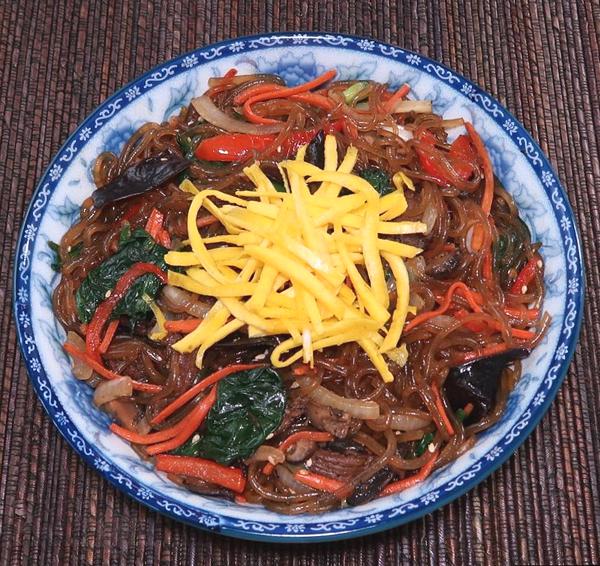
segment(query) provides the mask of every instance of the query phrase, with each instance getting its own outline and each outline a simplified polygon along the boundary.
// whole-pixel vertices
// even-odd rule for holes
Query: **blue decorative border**
[[[499,467],[521,444],[546,412],[565,375],[574,351],[582,319],[584,288],[584,272],[580,242],[574,223],[574,217],[565,193],[540,148],[517,120],[494,99],[477,86],[448,68],[421,55],[369,39],[336,34],[308,33],[285,33],[240,38],[205,47],[183,55],[155,68],[121,89],[97,108],[73,133],[50,164],[36,189],[24,219],[16,251],[13,293],[13,305],[20,347],[33,385],[46,410],[61,433],[83,459],[117,487],[138,501],[157,511],[196,526],[240,538],[295,542],[349,538],[388,529],[413,520],[433,511],[468,491]],[[276,46],[290,47],[295,45],[320,45],[371,53],[410,65],[441,80],[468,97],[502,127],[525,156],[546,189],[562,234],[567,268],[567,302],[559,343],[553,355],[552,364],[531,403],[508,433],[486,454],[460,475],[438,489],[388,510],[341,521],[327,521],[326,513],[320,521],[305,523],[273,523],[239,519],[203,512],[178,502],[142,485],[133,477],[106,461],[100,453],[82,437],[65,412],[49,383],[36,346],[31,325],[30,288],[32,251],[41,220],[49,200],[65,168],[75,157],[94,133],[116,113],[154,86],[203,62],[214,60],[237,53],[254,51]]]

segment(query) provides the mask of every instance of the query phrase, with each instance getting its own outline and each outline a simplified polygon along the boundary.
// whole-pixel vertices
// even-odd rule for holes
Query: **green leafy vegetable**
[[[389,175],[383,170],[377,167],[369,167],[362,170],[359,175],[373,186],[382,197],[394,190]]]
[[[511,282],[510,271],[518,272],[527,261],[525,241],[530,240],[531,236],[528,227],[520,218],[504,213],[500,213],[494,216],[498,233],[498,237],[494,242],[492,247],[493,257],[493,269],[499,276],[500,281],[503,288],[507,288]]]
[[[279,375],[273,368],[257,368],[252,370],[235,373],[219,382],[216,402],[208,414],[202,436],[198,440],[193,438],[175,452],[178,454],[204,457],[227,465],[235,461],[250,456],[281,423],[286,405],[285,391]]]
[[[62,266],[62,260],[60,256],[60,245],[52,241],[49,241],[48,244],[49,248],[56,254],[51,264],[51,268],[55,271],[60,273]],[[83,245],[82,241],[71,248],[67,255],[71,259],[76,259],[80,255]]]
[[[414,456],[417,457],[421,456],[425,451],[429,445],[433,441],[434,437],[433,433],[430,432],[425,434],[417,444],[414,449]]]
[[[97,307],[106,297],[108,292],[112,290],[120,277],[136,262],[146,262],[153,263],[162,269],[168,268],[164,261],[164,256],[167,250],[155,242],[146,231],[137,228],[133,233],[127,225],[120,234],[119,249],[116,253],[90,272],[84,280],[76,293],[76,302],[79,318],[86,323],[90,321]],[[137,280],[118,304],[112,313],[112,318],[117,318],[124,315],[129,317],[133,322],[146,318],[151,311],[147,303],[143,298],[144,293],[154,299],[162,285],[160,280],[152,274],[147,274]]]
[[[282,193],[286,192],[286,190],[284,184],[281,182],[272,180],[272,183],[274,187],[277,192],[282,192]]]

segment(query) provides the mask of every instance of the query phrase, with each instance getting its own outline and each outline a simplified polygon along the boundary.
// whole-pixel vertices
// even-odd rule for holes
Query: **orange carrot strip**
[[[183,421],[184,423],[173,438],[157,444],[155,444],[147,449],[148,454],[153,455],[174,450],[186,442],[197,430],[205,419],[208,413],[214,404],[217,392],[215,386],[206,397],[202,399],[199,403],[186,417]]]
[[[73,357],[79,359],[85,363],[101,376],[110,380],[120,378],[122,376],[108,369],[101,363],[92,358],[89,354],[78,349],[71,344],[66,343],[62,345],[66,352]],[[152,393],[156,393],[162,391],[162,387],[158,385],[140,382],[132,380],[133,388],[134,390]]]
[[[143,445],[150,445],[170,439],[177,435],[181,427],[183,421],[174,426],[161,431],[147,434],[140,434],[129,430],[121,426],[116,423],[112,423],[109,428],[112,432],[124,439],[132,443]]]
[[[482,268],[482,274],[485,280],[490,281],[493,279],[492,262],[492,257],[491,250],[488,250],[484,256]]]
[[[218,218],[215,218],[217,217],[210,215],[208,215],[197,219],[196,223],[198,228],[204,227],[212,224],[218,222]]]
[[[157,208],[153,208],[145,226],[145,229],[152,238],[155,239],[163,224],[164,216]]]
[[[304,470],[299,470],[294,475],[294,479],[299,482],[312,488],[322,491],[333,493],[346,487],[348,485],[338,480]]]
[[[449,419],[442,401],[438,386],[434,381],[431,387],[434,397],[435,405],[439,412],[447,432],[449,436],[453,436],[455,433],[454,429]]]
[[[233,101],[234,105],[237,106],[244,104],[249,98],[258,94],[262,94],[266,92],[270,92],[280,90],[286,88],[286,87],[280,85],[272,84],[259,84],[246,89],[237,95],[236,96]]]
[[[246,479],[241,469],[237,468],[224,466],[213,461],[200,458],[170,455],[161,455],[156,456],[156,469],[168,473],[201,479],[207,482],[217,484],[240,494],[245,490]]]
[[[477,360],[478,359],[502,353],[508,350],[511,346],[506,343],[497,343],[499,344],[494,344],[469,352],[464,353],[458,356],[458,361],[462,364]]]
[[[392,112],[397,102],[402,99],[408,94],[410,90],[410,86],[408,84],[404,84],[385,102],[384,106],[384,110],[389,113]]]
[[[416,316],[405,325],[404,332],[407,332],[422,323],[446,312],[450,306],[453,295],[457,289],[461,289],[472,308],[477,311],[481,311],[481,310],[475,299],[471,290],[462,282],[456,282],[451,285],[446,294],[443,304],[437,309],[420,314]]]
[[[432,471],[438,456],[438,451],[436,450],[432,455],[432,456],[427,462],[419,471],[419,472],[407,478],[389,484],[380,492],[380,496],[385,496],[398,493],[415,485],[423,481],[430,475]]]
[[[301,440],[311,440],[315,442],[327,442],[333,440],[333,436],[329,433],[316,431],[308,431],[300,431],[292,434],[281,442],[278,447],[283,453],[294,444]],[[263,468],[262,472],[266,475],[270,475],[275,467],[269,461]]]
[[[486,215],[490,215],[494,192],[494,180],[492,164],[488,153],[482,140],[470,122],[465,122],[465,126],[475,148],[482,162],[484,178],[484,189],[481,206]],[[478,225],[474,230],[473,234],[472,245],[473,249],[479,250],[483,242],[482,228]]]
[[[234,364],[225,367],[208,376],[200,382],[195,385],[167,406],[154,417],[150,424],[154,425],[158,424],[207,388],[230,374],[259,367],[264,367],[265,364]]]
[[[116,320],[111,321],[107,327],[107,329],[103,339],[99,347],[100,354],[105,354],[109,347],[115,334],[119,324],[119,319],[114,319]]]
[[[181,333],[186,334],[191,332],[197,328],[201,323],[202,319],[193,318],[187,319],[173,320],[165,321],[165,328],[168,332],[175,333]]]
[[[303,93],[301,94],[291,95],[290,99],[305,103],[328,111],[332,110],[335,106],[335,102],[331,99],[322,95],[314,93]]]
[[[252,96],[245,101],[243,107],[246,118],[251,122],[263,124],[269,124],[278,123],[278,120],[263,117],[254,113],[252,109],[252,105],[257,102],[279,98],[286,98],[290,96],[307,92],[325,83],[336,76],[337,71],[331,69],[313,80],[296,87],[273,90]]]

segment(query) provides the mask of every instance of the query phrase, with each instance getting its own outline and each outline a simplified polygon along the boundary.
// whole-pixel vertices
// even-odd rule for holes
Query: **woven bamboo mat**
[[[600,266],[597,239],[600,234],[599,92],[600,74],[600,3],[585,1],[379,1],[238,0],[139,2],[132,0],[85,2],[85,0],[0,2],[0,177],[2,181],[0,207],[0,363],[2,367],[0,398],[0,564],[238,564],[353,565],[399,563],[416,564],[599,563],[599,468]],[[412,524],[370,537],[339,543],[283,546],[243,542],[195,530],[150,511],[121,494],[80,461],[48,420],[30,385],[17,350],[10,295],[12,263],[20,221],[37,179],[64,139],[93,108],[118,87],[162,61],[194,47],[235,36],[272,31],[316,30],[366,35],[424,53],[467,75],[501,100],[533,134],[549,157],[568,191],[579,222],[587,266],[587,300],[581,340],[567,378],[549,412],[517,454],[481,485],[450,505]]]

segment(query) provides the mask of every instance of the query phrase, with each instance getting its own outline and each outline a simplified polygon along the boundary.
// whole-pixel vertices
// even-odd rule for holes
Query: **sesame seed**
[[[537,263],[537,267],[542,268],[543,264],[542,260],[538,260]]]
[[[303,475],[308,475],[308,471],[303,469],[302,469],[298,471],[298,474]]]
[[[112,292],[113,291],[109,289],[106,293],[105,296],[105,298],[109,298],[111,296]]]
[[[435,445],[434,443],[430,443],[428,446],[428,450],[430,453],[434,453],[435,451]]]
[[[195,443],[199,441],[200,437],[200,435],[199,434],[195,434],[192,438],[192,442]]]
[[[275,433],[269,433],[271,434],[267,435],[266,440],[270,440],[269,439],[273,438],[274,434]]]
[[[523,285],[521,289],[521,293],[524,294],[527,292],[528,288],[526,285]]]
[[[310,458],[306,461],[305,465],[309,467],[312,466],[313,460],[312,462],[312,458]]]

